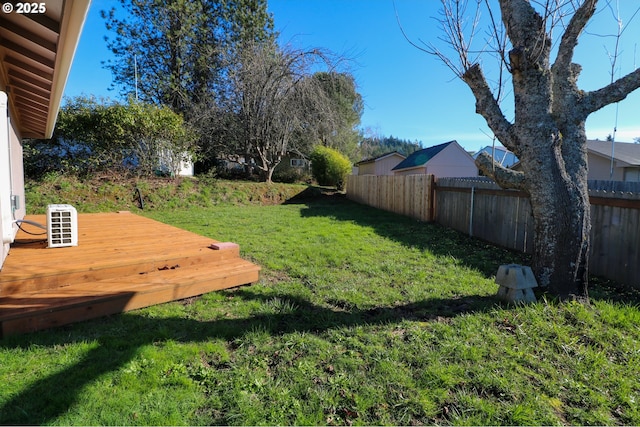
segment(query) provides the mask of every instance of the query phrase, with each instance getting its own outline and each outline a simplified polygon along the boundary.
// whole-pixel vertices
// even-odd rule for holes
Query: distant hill
[[[391,152],[396,151],[406,156],[408,156],[414,152],[422,149],[422,142],[405,140],[391,136],[379,138],[378,137],[370,138],[366,138],[362,141],[360,146],[361,150],[361,160],[373,158]]]

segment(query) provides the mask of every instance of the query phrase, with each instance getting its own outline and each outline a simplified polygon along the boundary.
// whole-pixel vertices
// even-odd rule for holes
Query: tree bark
[[[501,43],[499,56],[512,76],[515,117],[513,122],[507,120],[478,63],[471,64],[461,59],[461,69],[453,69],[470,88],[476,100],[476,112],[482,116],[501,143],[519,158],[522,171],[513,171],[495,164],[488,155],[480,155],[475,162],[479,168],[502,187],[523,190],[530,196],[535,226],[533,268],[539,284],[561,298],[570,298],[588,301],[588,263],[590,243],[590,208],[587,180],[588,171],[585,123],[588,115],[609,104],[620,101],[640,86],[640,68],[601,89],[590,92],[579,90],[577,82],[581,66],[572,62],[580,35],[595,13],[598,0],[584,0],[576,3],[534,2],[527,0],[499,0],[502,22],[512,48],[508,53]],[[442,24],[449,30],[450,44],[461,58],[468,58],[467,44],[458,42],[465,37],[453,23],[443,19]],[[563,24],[554,64],[550,62],[553,45],[552,31],[560,28],[559,21]],[[459,16],[454,9],[460,2],[451,4],[443,0],[444,16]],[[492,33],[496,38],[502,34],[492,17]],[[431,52],[442,59],[442,54],[435,49]],[[562,15],[563,19],[552,21],[556,15]],[[536,12],[536,7],[544,9],[542,13]]]
[[[537,177],[526,181],[533,212],[535,237],[534,242],[533,270],[540,285],[547,288],[549,292],[563,299],[573,298],[588,301],[588,260],[590,241],[590,207],[586,179],[586,167],[583,171],[584,180],[576,181],[567,174],[561,146],[553,145],[545,149],[535,150],[535,160],[526,162],[525,174]],[[586,138],[583,142],[575,141],[576,145],[586,144]]]

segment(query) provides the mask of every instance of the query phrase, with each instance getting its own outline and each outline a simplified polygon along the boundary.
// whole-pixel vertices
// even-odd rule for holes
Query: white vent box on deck
[[[78,245],[77,211],[73,206],[66,204],[53,204],[47,206],[47,225],[48,247],[52,248],[74,246]]]

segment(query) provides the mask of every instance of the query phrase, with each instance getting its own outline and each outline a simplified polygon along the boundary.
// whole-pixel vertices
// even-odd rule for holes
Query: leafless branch
[[[476,159],[475,163],[482,172],[487,176],[491,178],[499,185],[503,188],[510,189],[514,189],[526,191],[525,173],[509,169],[495,162],[492,156],[485,152],[481,152]]]
[[[404,38],[412,46],[424,52],[437,57],[461,79],[465,71],[478,61],[480,55],[487,51],[484,49],[472,50],[472,46],[479,27],[480,17],[480,5],[483,0],[474,0],[476,5],[471,20],[467,20],[468,0],[442,0],[441,18],[434,18],[439,24],[444,36],[438,38],[452,49],[458,56],[457,62],[453,60],[432,43],[426,43],[419,39],[421,44],[417,43],[408,36],[403,27],[394,0],[394,5],[397,23]],[[475,53],[475,58],[469,57]]]

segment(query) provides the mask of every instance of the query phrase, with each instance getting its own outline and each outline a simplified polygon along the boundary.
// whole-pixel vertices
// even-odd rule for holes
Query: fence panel
[[[362,176],[349,176],[347,183],[347,197],[353,201],[414,218],[427,222],[432,221],[433,212],[431,207],[433,203],[433,177],[429,175],[397,176],[382,176],[364,175]]]
[[[533,231],[533,223],[531,219],[531,209],[528,198],[525,193],[500,189],[495,183],[485,178],[471,179],[445,178],[438,180],[435,188],[437,204],[436,221],[446,226],[507,248],[528,252],[533,251],[533,242],[531,238]]]
[[[598,181],[590,183],[591,215],[592,224],[591,237],[591,246],[589,266],[591,273],[639,288],[640,288],[640,185],[636,183],[615,183]]]
[[[533,249],[534,226],[529,198],[522,192],[501,189],[493,182],[484,178],[475,179],[441,178],[435,183],[431,175],[412,175],[408,176],[350,176],[347,186],[347,197],[354,201],[415,218],[422,221],[436,221],[445,226],[504,247],[531,253]],[[590,272],[640,289],[640,183],[600,181],[589,181],[592,223],[590,261]]]

